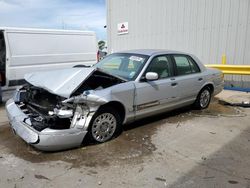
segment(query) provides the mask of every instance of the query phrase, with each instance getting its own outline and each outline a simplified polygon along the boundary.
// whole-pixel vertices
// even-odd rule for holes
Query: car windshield
[[[109,73],[123,78],[127,80],[134,80],[137,76],[142,68],[145,62],[147,61],[148,57],[149,56],[136,54],[124,53],[115,53],[106,57],[94,66],[101,69],[104,71]]]

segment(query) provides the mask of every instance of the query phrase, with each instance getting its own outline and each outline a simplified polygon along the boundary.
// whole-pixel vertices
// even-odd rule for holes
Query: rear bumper
[[[222,83],[216,86],[215,86],[214,90],[213,95],[216,95],[220,93],[224,88],[224,82],[222,82]]]
[[[40,150],[47,151],[54,151],[67,149],[80,146],[87,132],[86,130],[75,128],[59,130],[56,130],[48,128],[45,129],[40,132],[32,128],[30,119],[27,115],[22,112],[18,105],[16,105],[13,99],[9,99],[6,104],[6,109],[8,117],[10,121],[10,124],[14,132],[24,140],[24,141]]]

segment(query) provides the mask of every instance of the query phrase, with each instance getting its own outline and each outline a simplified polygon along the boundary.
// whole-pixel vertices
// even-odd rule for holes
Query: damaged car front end
[[[70,70],[58,70],[55,76],[53,71],[44,73],[39,73],[29,74],[25,76],[27,84],[17,90],[13,98],[6,103],[6,108],[10,123],[14,133],[18,135],[26,142],[43,151],[53,151],[66,149],[80,146],[87,133],[90,122],[93,116],[100,106],[108,102],[108,99],[99,95],[104,95],[103,92],[98,92],[108,87],[124,82],[124,80],[101,71],[96,68],[74,68]]]

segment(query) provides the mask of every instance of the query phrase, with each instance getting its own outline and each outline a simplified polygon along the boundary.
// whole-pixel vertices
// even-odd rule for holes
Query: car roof
[[[166,54],[176,54],[174,53],[181,54],[185,54],[189,55],[188,54],[183,52],[177,51],[168,50],[160,49],[136,49],[134,50],[129,50],[118,52],[119,53],[131,53],[144,55],[153,56],[151,55]]]
[[[195,55],[183,52],[170,50],[158,49],[136,49],[134,50],[129,50],[118,52],[116,53],[126,53],[137,54],[151,56],[155,56],[165,54],[181,54],[191,56],[196,62],[199,66],[202,72],[203,71],[206,69],[205,67],[202,63]]]

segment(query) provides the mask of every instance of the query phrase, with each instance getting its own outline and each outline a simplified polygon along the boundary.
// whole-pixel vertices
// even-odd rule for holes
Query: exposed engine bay
[[[21,88],[19,92],[18,100],[15,101],[23,112],[28,116],[31,122],[31,126],[38,131],[41,131],[47,128],[60,130],[61,129],[67,129],[72,128],[76,126],[80,127],[83,126],[87,115],[90,111],[91,105],[88,104],[89,100],[92,104],[99,100],[97,96],[94,95],[95,91],[99,90],[124,82],[124,81],[118,78],[113,76],[97,70],[90,75],[78,88],[76,88],[69,98],[67,98],[53,94],[44,89],[32,85],[28,83]],[[97,107],[106,102],[104,101],[100,101],[95,104]]]

